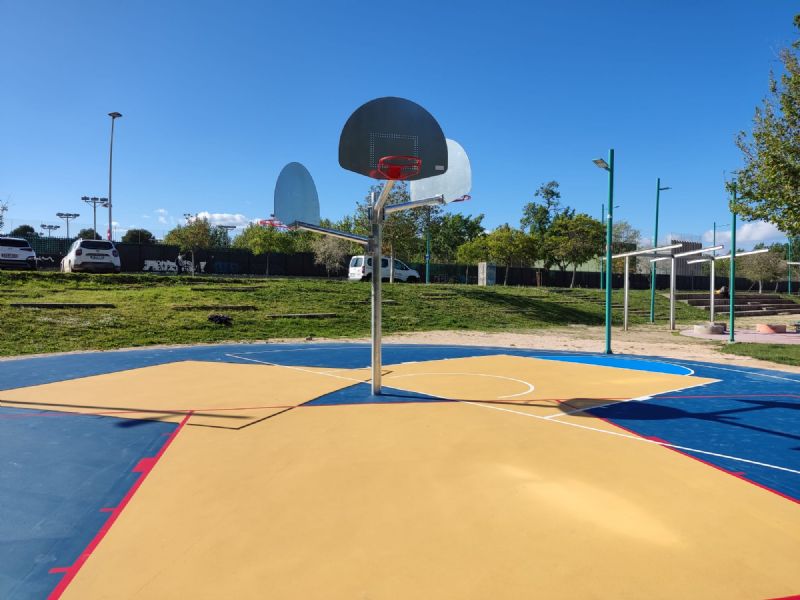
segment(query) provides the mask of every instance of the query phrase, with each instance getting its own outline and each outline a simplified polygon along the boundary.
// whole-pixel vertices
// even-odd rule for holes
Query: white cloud
[[[758,242],[770,243],[786,239],[786,235],[775,226],[773,224],[762,221],[755,221],[743,223],[737,226],[736,237],[737,247],[747,247],[748,249]],[[728,228],[722,230],[718,229],[716,235],[717,244],[724,244],[726,249],[730,249],[731,232]],[[710,245],[713,240],[713,228],[704,232],[702,238],[703,242]]]
[[[207,211],[200,211],[196,217],[200,219],[207,219],[211,225],[230,225],[238,227],[244,227],[253,221],[253,220],[240,213],[211,213]]]

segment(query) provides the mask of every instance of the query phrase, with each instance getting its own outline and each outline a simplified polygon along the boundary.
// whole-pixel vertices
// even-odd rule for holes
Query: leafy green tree
[[[190,252],[192,257],[192,264],[196,267],[195,252],[202,250],[207,250],[212,247],[214,238],[212,232],[213,228],[207,219],[195,219],[184,225],[179,225],[166,234],[164,240],[165,244],[174,245],[178,246],[181,252]]]
[[[102,239],[95,231],[93,228],[84,228],[79,231],[77,235],[78,238],[86,240],[97,240]]]
[[[484,233],[482,221],[485,215],[481,214],[475,217],[467,216],[457,213],[449,213],[444,215],[431,226],[431,243],[433,257],[440,262],[449,263],[456,260],[457,251],[460,246],[478,237]]]
[[[350,255],[351,243],[343,239],[330,236],[320,235],[314,237],[311,243],[314,256],[315,264],[324,266],[329,278],[332,271],[343,266]]]
[[[551,226],[548,237],[549,250],[559,266],[563,265],[562,272],[568,265],[572,265],[572,276],[570,287],[574,287],[577,267],[602,253],[605,232],[602,223],[586,214],[577,214],[573,216],[563,214],[556,217]]]
[[[491,256],[488,241],[488,235],[484,234],[459,246],[456,252],[456,259],[459,264],[476,265],[480,262],[484,262],[489,261]]]
[[[290,232],[283,231],[273,226],[263,226],[256,224],[249,224],[233,241],[233,247],[251,251],[255,255],[267,255],[267,266],[266,273],[269,274],[269,253],[291,253],[295,251],[294,240]]]
[[[736,144],[743,154],[744,165],[735,178],[740,199],[731,207],[748,220],[762,219],[773,224],[794,237],[800,234],[800,126],[800,39],[780,52],[784,72],[778,80],[774,73],[770,74],[769,93],[762,106],[756,108],[751,136],[743,131],[737,136]],[[800,14],[794,17],[794,25],[800,30]]]
[[[534,196],[541,199],[541,202],[532,201],[524,205],[523,210],[523,215],[520,222],[521,228],[531,234],[544,234],[550,226],[556,216],[562,212],[561,203],[561,194],[559,190],[559,183],[556,181],[550,181],[541,185],[534,194]]]
[[[153,244],[157,241],[155,237],[149,230],[143,229],[130,229],[122,236],[121,241],[125,243],[146,244]]]
[[[19,226],[18,226],[11,231],[9,235],[13,237],[35,237],[38,235],[35,229],[30,225],[24,224]]]
[[[744,277],[758,284],[758,294],[762,293],[764,282],[773,282],[777,283],[787,272],[787,265],[784,259],[783,251],[780,246],[771,246],[769,252],[744,257],[736,260],[736,266],[737,276]],[[757,244],[754,249],[764,248],[765,244]]]
[[[619,253],[636,250],[641,239],[641,232],[625,220],[621,220],[614,223],[612,229],[612,253]],[[624,272],[624,259],[613,259],[612,266],[613,272],[620,273]],[[637,258],[631,258],[629,265],[632,273],[637,271]],[[601,248],[605,249],[604,244]]]
[[[496,229],[487,236],[487,243],[491,259],[495,262],[506,267],[504,276],[503,285],[507,284],[508,269],[515,264],[523,266],[534,261],[532,238],[521,230],[513,228],[506,224]]]

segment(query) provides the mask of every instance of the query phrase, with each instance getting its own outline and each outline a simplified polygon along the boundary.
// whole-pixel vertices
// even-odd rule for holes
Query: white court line
[[[456,400],[461,403],[499,411],[573,427],[657,445],[700,454],[717,457],[792,473],[800,475],[800,471],[789,468],[753,460],[668,443],[648,439],[635,435],[601,429],[567,421],[559,421],[537,415],[471,401]],[[332,374],[305,369],[298,367],[289,366],[288,368],[313,374],[333,377],[358,383],[366,383],[361,380]],[[250,359],[232,354],[224,354],[230,357],[272,366],[282,367],[283,365]],[[431,394],[425,395],[451,400],[451,399]],[[400,388],[394,388],[403,391],[413,391]]]
[[[615,436],[675,449],[690,452],[732,460],[796,474],[800,476],[800,470],[795,470],[790,468],[738,457],[698,449],[645,438],[637,435],[600,429],[572,422],[552,420],[541,416],[500,407],[462,400],[460,402],[483,408],[501,411],[563,425]]]
[[[275,366],[294,370],[302,372],[325,376],[358,383],[364,383],[370,380],[363,380],[339,375],[331,373],[316,371],[301,367],[283,365],[240,356],[233,354],[225,354],[225,356],[238,359],[271,366]]]
[[[692,385],[684,386],[652,395],[644,396],[622,400],[614,401],[603,404],[560,413],[543,418],[551,420],[565,416],[569,416],[591,410],[607,407],[612,405],[634,401],[641,402],[654,399],[664,394],[668,394],[708,385],[719,382],[721,380],[715,380],[708,382],[699,383]]]
[[[435,376],[474,376],[501,379],[519,383],[529,388],[522,392],[510,395],[502,396],[498,396],[497,399],[507,399],[525,395],[534,391],[534,385],[526,381],[510,377],[492,374],[457,372],[424,372],[420,373],[415,373],[395,375],[391,374],[386,376],[385,379],[393,379],[407,377],[415,377],[432,375]]]
[[[728,367],[724,367],[707,364],[703,364],[703,367],[720,370],[742,373],[749,375],[782,380],[791,382],[796,383],[800,383],[800,380],[791,378],[772,375],[762,373],[753,371],[745,371],[740,369],[736,369]],[[692,362],[697,363],[697,360]]]

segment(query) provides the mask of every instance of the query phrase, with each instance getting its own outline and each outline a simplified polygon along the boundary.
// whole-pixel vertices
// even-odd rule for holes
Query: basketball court
[[[672,360],[488,348],[385,345],[382,395],[370,391],[370,347],[362,344],[268,344],[92,353],[10,360],[0,370],[0,448],[8,469],[0,493],[0,502],[12,517],[2,522],[0,596],[68,598],[377,598],[422,597],[451,598],[521,597],[780,598],[800,591],[796,557],[800,554],[799,377],[785,373]]]

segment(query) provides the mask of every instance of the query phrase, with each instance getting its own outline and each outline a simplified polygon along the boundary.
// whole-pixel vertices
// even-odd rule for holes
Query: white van
[[[349,280],[354,281],[367,281],[371,279],[372,275],[372,256],[359,255],[351,257],[348,276]],[[400,260],[394,259],[394,280],[411,283],[418,282],[420,277],[417,271],[409,267]],[[389,258],[383,257],[381,261],[382,280],[388,281],[390,276],[389,267]]]

